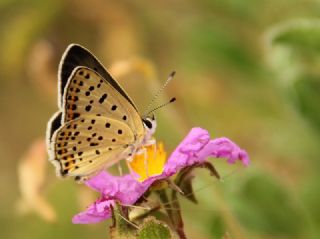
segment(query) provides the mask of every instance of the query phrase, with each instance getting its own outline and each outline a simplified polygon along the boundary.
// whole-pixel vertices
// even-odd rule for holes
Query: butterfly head
[[[145,140],[149,140],[155,132],[157,124],[156,123],[155,115],[153,114],[150,116],[148,116],[142,119],[144,127],[145,127],[146,131],[146,133]]]

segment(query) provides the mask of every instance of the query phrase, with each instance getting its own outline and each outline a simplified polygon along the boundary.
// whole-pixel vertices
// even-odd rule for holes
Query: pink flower
[[[211,139],[207,131],[200,128],[193,128],[185,138],[173,152],[165,164],[162,173],[157,175],[152,176],[141,182],[137,181],[136,175],[129,174],[124,176],[113,176],[104,171],[95,176],[87,181],[86,185],[101,193],[101,198],[88,207],[85,211],[78,214],[73,217],[73,223],[82,224],[96,223],[102,221],[111,217],[111,206],[117,201],[126,205],[132,205],[142,196],[155,181],[165,179],[175,174],[185,167],[205,163],[208,157],[222,158],[226,158],[228,163],[234,163],[239,159],[245,166],[249,165],[249,158],[247,153],[230,140],[226,138]]]

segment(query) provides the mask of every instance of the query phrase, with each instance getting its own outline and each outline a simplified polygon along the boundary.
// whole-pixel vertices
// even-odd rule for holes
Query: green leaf
[[[297,106],[300,113],[314,126],[320,131],[320,109],[319,105],[320,101],[320,77],[304,76],[299,79],[293,86],[294,88],[294,94],[296,106]]]
[[[302,48],[305,50],[315,51],[320,51],[320,21],[315,19],[305,19],[303,20],[298,20],[285,23],[281,26],[281,24],[279,30],[273,39],[273,44],[281,44],[289,46],[293,48]]]
[[[320,130],[320,109],[319,105],[320,99],[319,93],[320,87],[320,21],[316,19],[305,19],[301,20],[296,20],[282,23],[272,28],[267,35],[269,40],[268,44],[269,48],[266,52],[267,56],[281,86],[291,103],[296,107],[298,112],[304,117],[309,124]]]
[[[173,234],[168,226],[161,222],[157,220],[153,217],[149,217],[145,219],[140,227],[137,238],[142,239],[168,239],[173,238]]]

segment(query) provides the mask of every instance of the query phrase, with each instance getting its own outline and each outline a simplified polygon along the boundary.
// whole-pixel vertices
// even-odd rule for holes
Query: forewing
[[[65,87],[67,84],[69,78],[75,68],[79,66],[84,66],[93,70],[97,72],[108,82],[125,98],[126,98],[134,108],[136,108],[131,99],[122,88],[111,76],[106,70],[103,66],[90,51],[83,47],[79,45],[75,44],[70,44],[64,53],[60,62],[59,71],[59,83],[58,87],[60,92],[59,97],[59,106],[61,107],[63,103],[63,99],[62,98],[64,94]]]
[[[88,115],[85,117],[80,117],[66,123],[54,133],[51,145],[50,160],[54,163],[57,168],[57,174],[61,176],[67,176],[80,177],[89,176],[99,171],[112,165],[122,159],[127,158],[132,151],[132,145],[135,140],[133,133],[129,127],[124,123],[114,119],[93,115]]]
[[[140,116],[137,111],[128,100],[121,95],[114,87],[96,72],[86,67],[76,67],[70,77],[65,90],[63,108],[64,106],[63,122],[67,122],[86,115],[100,115],[120,121],[128,125],[136,135],[144,135],[144,127]]]

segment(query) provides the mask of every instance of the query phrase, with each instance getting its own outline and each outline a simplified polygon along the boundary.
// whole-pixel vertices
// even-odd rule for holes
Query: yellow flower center
[[[160,144],[155,144],[144,146],[141,149],[139,153],[135,155],[132,161],[128,162],[129,167],[136,173],[140,176],[137,180],[141,182],[152,176],[158,175],[162,173],[163,171],[164,165],[166,161],[166,153],[163,148],[163,143],[158,143]]]

